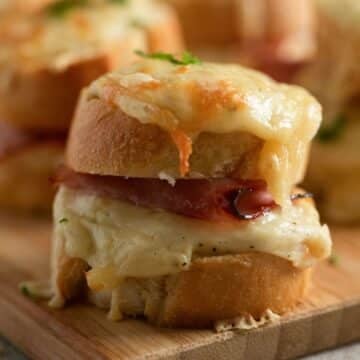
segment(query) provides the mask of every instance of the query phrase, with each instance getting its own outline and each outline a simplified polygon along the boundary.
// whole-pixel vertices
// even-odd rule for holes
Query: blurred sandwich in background
[[[283,0],[169,0],[177,10],[184,29],[185,37],[191,50],[203,57],[212,60],[231,62],[238,62],[265,71],[277,79],[286,80],[298,66],[312,57],[315,50],[315,38],[314,34],[315,20],[313,0],[291,1]]]
[[[53,0],[0,0],[0,15],[7,15],[10,13],[17,13],[21,12],[26,13],[30,13],[34,11],[38,10],[42,7],[55,1]]]
[[[360,2],[356,0],[318,0],[319,25],[318,32],[319,49],[315,59],[298,74],[296,81],[311,91],[319,100],[323,106],[324,114],[324,123],[314,143],[307,183],[307,187],[319,196],[322,213],[329,219],[338,222],[356,222],[360,220],[360,87]]]
[[[75,1],[61,0],[54,1],[29,14],[19,12],[13,16],[13,8],[8,8],[9,18],[6,14],[0,15],[5,20],[0,23],[0,207],[12,208],[25,210],[50,208],[53,194],[52,186],[48,182],[48,177],[61,160],[68,128],[70,124],[79,94],[82,88],[104,73],[131,62],[134,58],[134,50],[153,51],[163,50],[176,52],[182,50],[182,37],[176,15],[168,5],[149,0],[116,1],[104,0]],[[41,0],[29,2],[17,2],[12,5],[29,5],[28,9],[35,10],[32,5],[40,5]],[[7,2],[2,2],[0,8],[5,9]]]

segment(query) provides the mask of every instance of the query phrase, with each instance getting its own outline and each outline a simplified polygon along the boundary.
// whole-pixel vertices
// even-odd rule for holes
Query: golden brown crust
[[[244,315],[251,315],[258,320],[268,309],[281,315],[293,308],[305,295],[310,281],[310,269],[295,268],[289,261],[269,254],[252,252],[229,256],[213,257],[198,259],[194,261],[189,271],[183,272],[168,282],[167,295],[161,312],[154,318],[149,319],[161,325],[176,327],[207,327],[219,320],[230,319]]]
[[[43,68],[26,71],[20,67],[13,69],[2,67],[1,72],[2,82],[0,88],[0,118],[24,129],[42,129],[48,131],[54,131],[65,130],[69,127],[81,89],[103,74],[122,66],[132,63],[137,58],[133,50],[138,47],[138,37],[135,35],[125,40],[107,52],[88,59],[79,60],[62,70]],[[148,34],[148,46],[151,51],[163,51],[180,52],[183,48],[181,31],[175,15],[170,11],[165,20],[143,30]]]
[[[294,308],[306,296],[311,277],[311,269],[303,269],[294,267],[291,262],[273,255],[255,252],[248,252],[234,255],[207,257],[194,260],[189,270],[178,274],[160,278],[138,279],[130,278],[125,281],[118,290],[119,308],[112,307],[112,313],[121,313],[132,316],[145,315],[149,322],[159,326],[170,327],[182,327],[199,328],[210,327],[218,321],[229,320],[243,316],[251,316],[258,321],[268,309],[277,314],[283,314]],[[89,301],[104,309],[111,307],[111,292],[102,293],[89,291]],[[70,267],[59,269],[57,282],[61,273],[62,280],[67,279],[72,284],[75,279],[79,280],[77,276],[70,277]],[[66,297],[63,289],[59,289],[63,298],[71,301],[72,297]],[[63,288],[69,286],[63,283]]]
[[[64,259],[60,267],[60,271],[57,278],[57,285],[63,295],[65,299],[75,299],[84,294],[87,285],[86,283],[85,274],[89,269],[88,264],[83,260],[76,258],[70,258],[68,259]]]
[[[6,121],[10,122],[14,125],[26,129],[40,129],[57,131],[67,129],[69,125],[81,89],[93,80],[111,69],[114,62],[114,58],[115,54],[108,54],[94,59],[75,64],[71,66],[63,72],[59,72],[43,69],[34,72],[26,73],[20,71],[11,73],[6,87],[0,87],[0,95],[2,99],[0,106],[0,117]]]
[[[55,192],[54,186],[50,183],[49,178],[63,159],[64,146],[59,143],[44,143],[20,150],[17,153],[0,160],[0,208],[8,210],[21,211],[27,212],[35,210],[37,211],[50,210]]]
[[[78,172],[106,175],[138,177],[158,177],[161,172],[174,177],[179,177],[179,155],[176,146],[168,133],[155,125],[142,123],[129,117],[120,110],[96,98],[88,100],[84,96],[76,114],[76,119],[71,130],[67,148],[66,161],[71,168]],[[192,154],[190,158],[190,176],[197,176],[202,175],[207,177],[222,176],[229,176],[245,178],[254,178],[257,174],[257,161],[263,142],[254,136],[241,132],[234,132],[226,134],[203,133],[194,141]]]

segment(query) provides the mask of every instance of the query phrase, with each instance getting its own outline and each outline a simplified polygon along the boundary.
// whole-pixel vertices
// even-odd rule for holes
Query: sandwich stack
[[[259,321],[267,312],[281,314],[295,307],[306,295],[313,265],[330,254],[331,244],[328,228],[321,225],[313,202],[304,191],[295,187],[303,179],[310,142],[321,123],[320,105],[303,89],[276,83],[266,76],[239,66],[203,63],[187,54],[181,57],[151,55],[131,66],[99,78],[83,91],[72,126],[66,154],[66,166],[56,176],[59,189],[54,205],[53,280],[54,297],[50,303],[58,308],[81,296],[102,308],[108,308],[112,319],[118,320],[127,315],[145,315],[151,322],[162,326],[189,327],[207,327],[220,322],[250,316]]]

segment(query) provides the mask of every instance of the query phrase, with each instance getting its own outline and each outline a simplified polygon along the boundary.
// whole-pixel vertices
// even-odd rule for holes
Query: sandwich
[[[54,136],[64,142],[81,89],[99,76],[115,68],[131,63],[135,58],[134,49],[140,49],[144,51],[179,51],[182,47],[180,29],[175,15],[169,7],[151,0],[133,0],[125,1],[98,0],[76,1],[60,0],[52,2],[31,15],[11,16],[11,20],[0,24],[0,121],[18,138],[24,137],[31,140],[31,145],[38,144],[46,152],[46,145],[51,144],[48,150],[49,155],[44,162],[35,160],[38,156],[34,146],[22,148],[25,159],[34,158],[37,168],[44,164],[43,169],[38,169],[41,173],[48,174],[56,164],[50,158],[53,151],[53,142]],[[19,153],[15,148],[16,142],[7,137],[6,132],[0,132],[0,141],[7,157],[0,157],[0,181],[0,206],[12,204],[12,193],[15,185],[10,174],[27,174],[20,182],[29,182],[27,186],[30,198],[42,192],[44,179],[40,182],[31,181],[38,175],[29,170],[35,167],[25,160],[18,160]],[[11,189],[6,185],[10,177]],[[17,165],[26,162],[20,170]],[[47,208],[51,206],[52,201],[48,201]]]
[[[294,1],[280,0],[225,0],[221,1],[213,0],[168,0],[177,10],[183,26],[185,37],[191,49],[202,56],[212,60],[232,62],[236,61],[251,67],[259,69],[268,73],[276,79],[286,80],[291,79],[292,74],[305,62],[312,58],[315,50],[315,35],[314,31],[315,19],[313,0]]]
[[[58,187],[54,208],[54,224],[52,270],[53,307],[61,307],[79,298],[109,310],[110,319],[119,320],[126,316],[144,316],[153,324],[170,327],[209,327],[227,321],[238,325],[245,316],[255,322],[270,314],[283,314],[302,301],[309,287],[312,266],[329,255],[331,244],[328,228],[320,223],[313,201],[306,192],[296,187],[304,175],[310,142],[320,125],[321,113],[319,104],[303,89],[277,83],[265,75],[239,66],[204,63],[187,52],[180,58],[167,54],[146,54],[139,52],[142,59],[130,66],[103,76],[83,90],[72,125],[66,152],[65,167],[59,170],[54,180]]]
[[[297,75],[296,82],[305,87],[317,97],[324,109],[324,122],[314,144],[306,184],[312,192],[318,196],[320,209],[324,217],[334,222],[345,223],[355,223],[360,221],[360,163],[357,142],[360,136],[360,129],[359,125],[360,111],[360,3],[355,0],[336,1],[332,0],[318,0],[319,28],[318,32],[319,50],[315,59]]]

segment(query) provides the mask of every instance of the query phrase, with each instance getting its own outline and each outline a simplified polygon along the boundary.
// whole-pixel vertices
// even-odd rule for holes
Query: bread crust
[[[179,168],[179,153],[169,133],[154,124],[143,124],[125,114],[120,110],[99,99],[87,99],[82,96],[69,137],[66,155],[66,164],[76,171],[84,173],[104,175],[157,178],[163,173],[176,178],[180,177]],[[193,142],[193,150],[190,160],[191,177],[224,177],[257,178],[257,161],[264,141],[252,135],[241,132],[234,132],[226,134],[203,133]]]
[[[71,66],[64,71],[60,72],[52,71],[48,69],[40,69],[33,72],[23,72],[19,69],[10,73],[10,77],[6,87],[0,87],[0,95],[2,99],[0,103],[0,114],[1,118],[17,127],[27,130],[42,129],[46,131],[61,131],[68,128],[81,89],[94,79],[111,69],[115,59],[114,58],[115,54],[109,54],[78,63]]]
[[[133,35],[105,51],[87,59],[79,59],[63,69],[58,70],[48,67],[44,67],[27,70],[20,66],[11,68],[9,64],[3,64],[0,70],[2,79],[0,90],[1,101],[0,106],[0,118],[22,129],[41,129],[45,131],[60,131],[68,129],[72,118],[81,89],[103,74],[122,66],[128,65],[137,58],[133,50],[143,46],[147,47],[152,51],[163,51],[180,52],[183,48],[181,30],[175,14],[169,9],[167,18],[153,26],[143,29],[147,38],[147,43],[140,46],[138,33],[134,31]]]
[[[189,270],[161,278],[140,279],[128,278],[119,289],[119,308],[113,307],[111,299],[111,292],[104,293],[88,291],[88,299],[97,306],[104,309],[111,309],[111,313],[115,313],[132,316],[145,316],[151,324],[166,327],[209,328],[219,321],[251,316],[258,321],[268,309],[277,314],[283,314],[291,310],[303,300],[309,288],[312,272],[310,268],[304,269],[294,267],[291,262],[273,255],[259,252],[246,252],[235,255],[229,255],[198,258],[193,261]],[[77,280],[80,285],[82,281],[79,272],[70,277],[71,267],[58,269],[57,276],[54,280],[57,285],[63,300],[59,303],[64,306],[64,300],[71,300],[75,297],[67,296],[65,289],[70,285],[64,283],[65,278],[71,285]],[[75,262],[62,259],[58,264],[66,264]],[[72,291],[78,295],[78,291]]]
[[[49,179],[63,158],[64,148],[64,144],[60,142],[51,141],[33,145],[24,148],[0,160],[0,208],[3,209],[22,212],[37,211],[47,211],[51,209],[53,198],[56,191],[55,187],[51,184]]]
[[[190,269],[167,280],[167,294],[162,309],[157,315],[149,314],[151,321],[163,326],[178,327],[210,327],[214,322],[241,316],[251,315],[258,320],[269,309],[278,314],[282,314],[294,308],[305,296],[309,285],[311,269],[296,268],[288,261],[270,254],[251,252],[234,255],[209,257],[195,260],[192,264]]]

